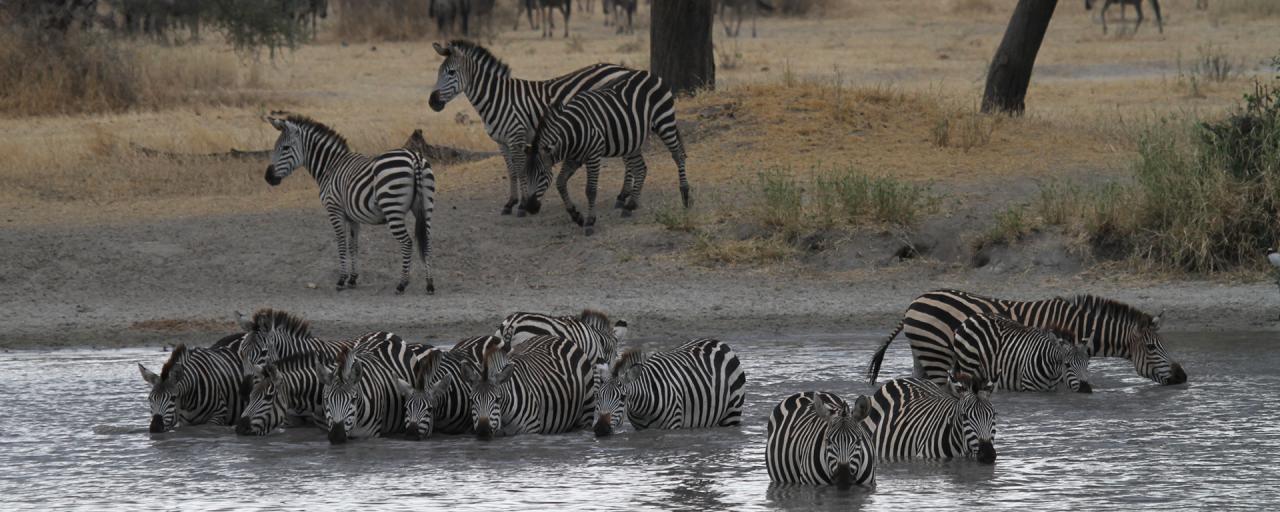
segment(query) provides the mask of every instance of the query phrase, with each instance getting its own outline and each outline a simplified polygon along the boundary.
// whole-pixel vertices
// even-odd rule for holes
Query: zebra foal
[[[1071,390],[1084,393],[1092,393],[1088,371],[1088,338],[1076,343],[1074,334],[1059,328],[1042,329],[1027,327],[999,315],[978,314],[969,317],[963,321],[954,338],[955,368],[982,379],[992,380],[997,389],[1020,391],[1051,391],[1064,381]]]
[[[537,336],[512,350],[509,357],[497,345],[487,348],[480,366],[466,365],[464,372],[471,388],[471,413],[473,430],[478,438],[487,440],[497,435],[513,435],[527,433],[554,434],[585,428],[590,422],[596,394],[592,363],[583,350],[571,341],[551,336]]]
[[[845,489],[855,484],[874,488],[876,455],[871,433],[863,422],[870,407],[868,398],[860,395],[852,405],[836,394],[815,391],[792,394],[776,405],[769,417],[767,427],[766,464],[770,480],[779,484],[834,485]]]
[[[975,457],[980,462],[990,464],[997,458],[994,444],[995,412],[990,402],[992,384],[962,372],[950,373],[947,384],[940,386],[928,380],[912,378],[895,379],[885,382],[872,396],[871,409],[864,422],[874,435],[876,453],[883,459]]]
[[[587,309],[577,316],[553,316],[544,314],[521,312],[514,313],[505,318],[495,335],[501,338],[504,347],[508,350],[521,344],[534,337],[547,335],[567,339],[577,344],[594,364],[609,363],[617,356],[618,348],[627,331],[628,326],[625,320],[618,320],[611,325],[608,316],[603,312]]]
[[[593,430],[597,436],[607,436],[619,429],[628,417],[635,430],[697,428],[739,425],[743,408],[746,378],[737,355],[728,344],[712,339],[702,338],[692,340],[672,350],[649,354],[639,349],[626,350],[612,365],[598,365],[596,379],[600,381]]]

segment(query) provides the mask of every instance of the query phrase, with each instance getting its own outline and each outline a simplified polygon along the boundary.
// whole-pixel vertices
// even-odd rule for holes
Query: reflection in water
[[[1268,508],[1279,500],[1280,442],[1280,380],[1266,335],[1170,336],[1169,351],[1187,364],[1192,383],[1162,388],[1135,374],[1127,360],[1094,360],[1095,394],[996,394],[998,461],[993,467],[966,460],[880,463],[875,491],[770,485],[764,465],[765,417],[778,400],[795,391],[824,390],[850,397],[870,391],[860,377],[880,332],[850,335],[731,340],[749,375],[743,426],[713,430],[625,432],[600,440],[586,432],[554,436],[522,436],[481,443],[463,435],[417,442],[386,438],[330,447],[322,431],[306,426],[263,438],[236,437],[227,427],[201,426],[153,436],[146,432],[146,390],[133,363],[158,363],[168,354],[153,350],[20,352],[0,357],[0,466],[0,499],[10,505],[45,508],[76,507],[231,508],[247,504],[265,508],[342,507],[490,509],[497,503],[512,509],[863,509],[867,510],[1028,508],[1046,510],[1147,507]],[[910,371],[909,351],[905,345],[892,347],[885,367],[887,376]]]

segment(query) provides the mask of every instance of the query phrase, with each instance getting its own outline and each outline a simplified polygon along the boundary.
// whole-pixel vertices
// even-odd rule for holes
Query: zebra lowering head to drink
[[[452,353],[433,348],[414,364],[413,380],[397,379],[396,385],[404,400],[405,408],[405,435],[407,439],[416,440],[426,439],[434,433],[459,434],[468,432],[471,426],[470,409],[470,390],[462,374],[462,365],[466,363],[466,359]]]
[[[261,367],[269,363],[307,353],[317,353],[333,360],[342,348],[352,346],[360,339],[383,336],[395,336],[384,332],[370,332],[358,339],[340,340],[323,340],[312,335],[309,323],[300,316],[285,311],[268,308],[259,309],[252,317],[246,317],[237,313],[239,325],[245,330],[244,340],[238,346],[241,372],[245,379],[244,385],[245,394],[257,383]]]
[[[513,78],[507,65],[483,47],[465,40],[453,40],[444,45],[433,43],[434,50],[446,59],[440,64],[435,85],[429,99],[430,109],[441,112],[448,102],[461,94],[467,97],[484,123],[486,133],[497,143],[504,158],[509,180],[509,197],[500,212],[506,216],[526,194],[524,147],[529,139],[531,130],[552,103],[562,103],[579,92],[596,88],[616,78],[638,72],[615,64],[598,63],[548,80],[528,80]],[[517,215],[522,217],[527,209],[522,204]],[[526,1],[531,13],[534,5]]]
[[[406,226],[406,218],[411,211],[416,218],[414,233],[426,276],[427,294],[435,293],[429,264],[431,215],[434,208],[435,181],[431,166],[413,151],[400,149],[369,156],[353,152],[343,137],[327,126],[304,116],[290,114],[283,118],[278,112],[263,119],[280,131],[265,176],[268,185],[276,186],[299,166],[305,166],[319,186],[321,200],[337,240],[339,263],[338,290],[355,286],[358,276],[357,265],[359,229],[361,224],[379,225],[386,224],[400,245],[402,263],[401,276],[396,291],[401,294],[409,284],[413,245]]]
[[[426,345],[406,343],[398,337],[364,340],[349,349],[343,349],[336,359],[336,367],[332,369],[322,364],[317,364],[316,371],[323,385],[323,404],[330,444],[341,444],[352,438],[372,438],[402,431],[406,425],[404,419],[405,407],[403,398],[397,387],[397,381],[413,378],[412,367],[431,347]]]
[[[207,423],[218,425],[231,425],[240,414],[244,403],[239,389],[240,375],[237,353],[238,343],[233,342],[213,348],[187,348],[183,343],[177,346],[163,366],[160,374],[153,373],[139,362],[138,367],[142,377],[151,387],[148,398],[151,417],[148,431],[154,433],[168,432],[182,425],[195,425]]]
[[[305,352],[261,365],[255,376],[244,410],[236,423],[236,434],[248,436],[264,436],[275,432],[282,427],[305,423],[323,424],[325,420],[322,399],[322,384],[316,369],[318,365],[333,365],[332,359],[322,353]]]
[[[871,433],[863,422],[871,405],[867,397],[859,396],[852,405],[836,394],[815,391],[794,394],[782,400],[770,414],[767,427],[766,464],[771,482],[782,484],[835,485],[841,489],[856,485],[875,487],[876,454]]]
[[[593,364],[609,363],[616,357],[619,346],[627,331],[629,325],[622,319],[611,324],[608,316],[603,312],[587,309],[577,316],[554,316],[537,313],[517,312],[506,317],[494,335],[500,337],[507,348],[518,346],[536,336],[548,335],[571,340],[584,350]]]
[[[978,378],[992,380],[998,389],[1021,391],[1051,391],[1064,381],[1072,391],[1092,393],[1088,371],[1088,339],[1076,341],[1075,333],[1059,327],[1043,329],[1027,327],[999,315],[977,314],[966,318],[961,324],[953,340],[956,368]]]
[[[590,425],[596,393],[592,362],[573,341],[550,336],[538,336],[513,349],[509,357],[497,346],[488,347],[480,366],[465,365],[464,373],[471,386],[471,411],[474,431],[478,438],[487,440],[497,435],[512,435],[528,433],[552,434],[578,430]]]
[[[990,402],[992,384],[962,372],[950,373],[948,383],[940,386],[928,380],[912,378],[896,379],[885,382],[872,396],[872,407],[865,421],[866,425],[874,434],[876,454],[883,459],[975,457],[980,462],[990,464],[996,460],[996,452],[994,448],[995,412]]]
[[[526,174],[531,183],[525,207],[531,211],[538,211],[540,198],[549,186],[554,164],[565,162],[556,180],[556,187],[571,219],[583,228],[586,235],[594,233],[595,204],[600,166],[604,158],[621,157],[626,167],[623,189],[615,204],[626,218],[637,208],[647,171],[642,152],[650,131],[657,134],[671,154],[677,166],[682,204],[689,208],[689,187],[685,168],[686,154],[676,123],[673,94],[661,79],[646,72],[638,71],[597,89],[580,93],[559,107],[553,106],[539,119],[526,151]],[[586,196],[588,205],[586,216],[581,215],[568,195],[567,182],[583,164],[587,169]]]
[[[1165,350],[1159,329],[1163,313],[1154,317],[1124,303],[1091,295],[1078,295],[1069,299],[1059,298],[1035,301],[1017,301],[991,298],[956,290],[935,290],[917,297],[908,307],[903,319],[875,353],[868,369],[868,378],[874,383],[889,345],[899,333],[904,333],[911,343],[916,377],[927,378],[937,383],[944,382],[954,359],[952,341],[959,326],[969,316],[977,314],[994,314],[1007,317],[1025,326],[1038,328],[1061,327],[1089,341],[1089,356],[1094,357],[1118,357],[1130,359],[1138,374],[1163,385],[1181,384],[1187,382],[1187,376],[1181,365],[1170,358]]]
[[[597,436],[607,436],[620,429],[627,417],[636,430],[698,428],[740,425],[746,378],[737,355],[728,344],[711,338],[693,339],[675,349],[650,354],[638,349],[628,349],[611,365],[600,364],[596,369],[600,383],[595,412],[594,431]]]

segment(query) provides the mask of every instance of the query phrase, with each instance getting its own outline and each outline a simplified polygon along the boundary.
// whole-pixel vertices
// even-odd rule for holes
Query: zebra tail
[[[873,356],[868,368],[868,379],[870,384],[874,385],[880,371],[883,359],[890,344],[903,329],[905,320],[900,320],[896,328],[881,344]]]
[[[413,196],[411,204],[416,219],[415,226],[415,237],[418,247],[421,260],[426,263],[429,249],[428,241],[429,221],[426,214],[426,195],[424,189],[422,191],[423,169],[415,165],[414,174]],[[426,165],[425,160],[422,165]]]

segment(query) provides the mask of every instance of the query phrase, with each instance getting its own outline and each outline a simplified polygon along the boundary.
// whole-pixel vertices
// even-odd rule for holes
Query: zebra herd
[[[462,339],[448,349],[410,341],[380,330],[344,340],[315,337],[303,317],[266,308],[238,319],[243,332],[226,336],[207,348],[176,347],[158,375],[139,364],[140,373],[149,386],[150,432],[158,433],[196,424],[232,425],[239,436],[265,436],[290,426],[313,425],[325,431],[331,444],[398,434],[415,441],[441,435],[473,435],[480,439],[532,434],[557,434],[585,430],[604,438],[631,426],[634,430],[733,427],[742,423],[747,377],[736,352],[723,341],[699,337],[671,349],[653,352],[637,347],[622,348],[629,325],[592,309],[570,316],[518,312],[505,317],[493,334]],[[872,487],[877,462],[918,458],[971,458],[988,465],[996,461],[996,411],[991,397],[996,390],[1049,391],[1062,387],[1089,393],[1089,357],[1130,358],[1137,373],[1165,385],[1186,383],[1186,372],[1166,355],[1158,329],[1160,320],[1124,303],[1089,295],[1034,301],[1001,300],[954,290],[936,290],[914,299],[896,330],[874,353],[868,372],[873,385],[890,342],[903,330],[911,341],[915,376],[888,380],[868,395],[849,400],[829,391],[804,391],[782,398],[767,417],[766,470],[774,483]]]

